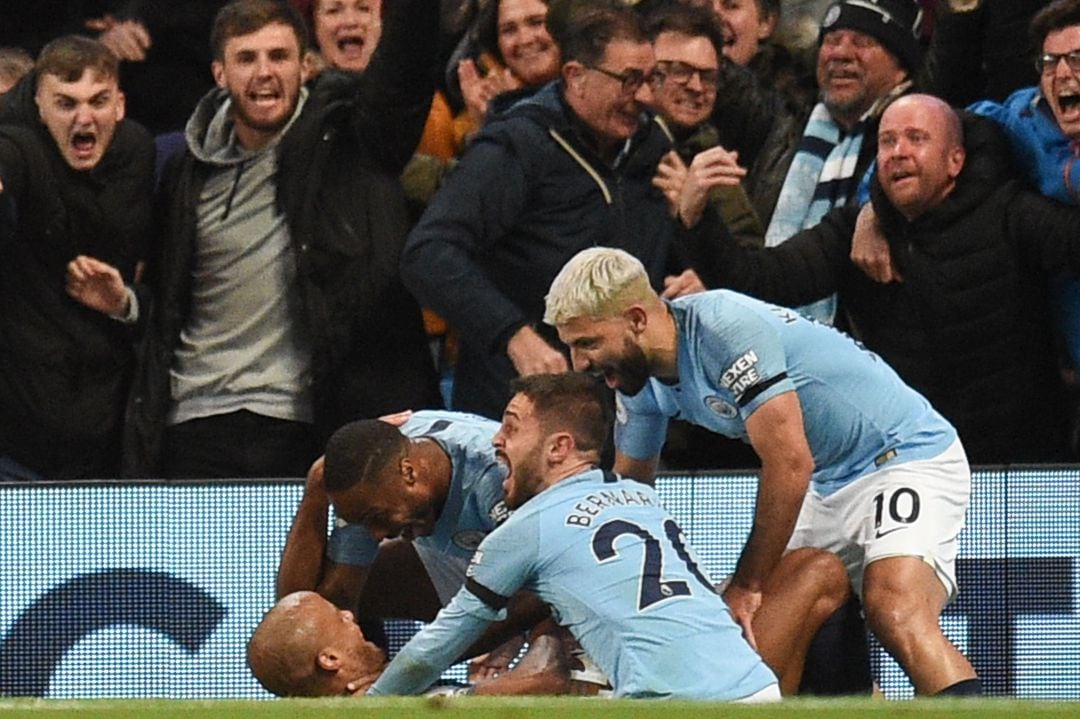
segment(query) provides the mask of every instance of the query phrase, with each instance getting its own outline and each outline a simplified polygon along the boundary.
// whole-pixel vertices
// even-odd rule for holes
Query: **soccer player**
[[[261,620],[248,643],[247,660],[254,675],[267,690],[280,696],[330,696],[362,692],[379,676],[386,663],[384,652],[366,639],[351,612],[339,609],[319,594],[301,590],[283,597]],[[532,639],[527,653],[510,672],[472,686],[451,691],[490,695],[501,694],[553,694],[566,692],[570,683],[560,640],[553,634],[544,634]]]
[[[603,391],[593,377],[577,374],[527,376],[514,380],[512,397],[494,440],[497,456],[507,467],[506,504],[514,513],[482,541],[471,562],[466,583],[444,611],[405,646],[367,693],[371,694],[411,694],[424,690],[494,621],[502,617],[509,598],[524,586],[551,605],[554,619],[569,630],[610,679],[616,696],[756,701],[780,699],[776,677],[745,640],[684,539],[683,533],[650,487],[597,468],[610,425]]]
[[[762,463],[753,527],[724,597],[748,637],[753,637],[754,617],[762,603],[763,584],[787,548],[812,546],[839,554],[862,601],[870,628],[904,668],[919,694],[980,692],[974,668],[943,634],[938,619],[945,604],[956,595],[956,543],[970,494],[970,469],[955,430],[923,397],[905,385],[889,366],[841,333],[805,319],[793,311],[726,291],[712,291],[666,303],[652,290],[640,262],[621,250],[594,248],[578,253],[556,277],[547,296],[545,321],[556,326],[561,340],[569,346],[575,369],[599,372],[617,393],[615,436],[617,472],[652,483],[669,418],[677,417],[752,444]]]
[[[381,420],[359,420],[343,426],[328,440],[325,456],[312,466],[282,557],[277,578],[278,599],[299,590],[315,590],[337,606],[353,610],[363,619],[402,618],[430,621],[462,585],[469,560],[483,537],[508,515],[503,499],[504,468],[497,462],[491,441],[499,425],[494,421],[463,413],[427,410],[411,413],[400,427]],[[543,608],[533,602],[519,626],[524,630],[544,616]],[[327,512],[332,502],[339,521],[327,541]]]

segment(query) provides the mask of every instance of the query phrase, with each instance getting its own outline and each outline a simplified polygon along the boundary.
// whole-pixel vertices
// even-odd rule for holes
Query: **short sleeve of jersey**
[[[787,374],[787,358],[779,327],[782,323],[801,321],[794,310],[770,305],[744,306],[736,300],[730,299],[720,305],[707,308],[689,320],[698,324],[690,332],[689,356],[680,351],[680,361],[692,362],[700,366],[702,373],[723,388],[732,392],[741,416],[746,419],[760,406],[777,395],[796,390],[795,384]]]
[[[368,566],[373,563],[378,551],[379,543],[361,524],[352,524],[338,520],[333,529],[327,545],[327,557],[337,564],[353,566]]]
[[[475,551],[466,573],[465,588],[493,609],[501,610],[510,597],[533,577],[539,549],[539,516],[537,512],[514,513],[507,521],[487,536]]]
[[[615,394],[615,414],[614,439],[616,450],[631,458],[641,460],[650,459],[659,455],[666,439],[668,419],[660,409],[651,390],[648,384],[643,390],[631,398],[620,393]]]

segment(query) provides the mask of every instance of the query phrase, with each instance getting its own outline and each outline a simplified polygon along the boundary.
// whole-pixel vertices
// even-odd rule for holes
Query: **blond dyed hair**
[[[569,260],[554,279],[545,300],[546,305],[544,322],[550,325],[559,325],[579,317],[598,319],[616,316],[632,303],[656,301],[657,295],[651,286],[644,266],[636,257],[618,248],[596,247],[581,251]]]

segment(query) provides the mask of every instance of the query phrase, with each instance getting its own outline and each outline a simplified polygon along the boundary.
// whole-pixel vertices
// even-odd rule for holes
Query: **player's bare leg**
[[[834,554],[813,548],[800,548],[787,553],[776,566],[765,585],[762,604],[755,616],[753,626],[759,652],[778,677],[782,694],[786,696],[797,692],[803,672],[807,651],[819,627],[848,600],[850,593],[849,581],[844,566]]]
[[[916,557],[893,557],[874,561],[865,570],[863,595],[864,609],[869,626],[885,648],[906,671],[919,695],[935,694],[960,682],[976,678],[976,673],[970,663],[948,639],[940,629],[939,618],[947,600],[947,592],[931,566]]]

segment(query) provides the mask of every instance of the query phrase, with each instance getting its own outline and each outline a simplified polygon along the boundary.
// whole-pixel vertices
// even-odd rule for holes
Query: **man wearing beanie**
[[[815,225],[830,210],[854,201],[859,184],[875,154],[877,122],[888,101],[908,90],[921,61],[921,50],[917,36],[922,14],[915,0],[839,0],[828,7],[822,20],[816,71],[821,100],[813,109],[784,180],[766,235],[766,245],[776,246],[801,230]],[[803,314],[831,324],[836,313],[836,296],[799,308]]]

